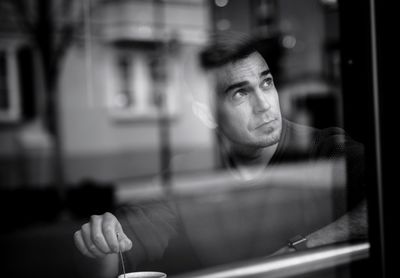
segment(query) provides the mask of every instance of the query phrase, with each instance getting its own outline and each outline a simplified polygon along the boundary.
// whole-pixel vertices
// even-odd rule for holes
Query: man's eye
[[[232,96],[232,98],[235,102],[236,101],[240,100],[247,96],[247,94],[244,90],[241,90],[234,92]]]
[[[271,78],[267,78],[263,80],[261,84],[261,88],[266,89],[267,89],[273,86],[273,79]]]

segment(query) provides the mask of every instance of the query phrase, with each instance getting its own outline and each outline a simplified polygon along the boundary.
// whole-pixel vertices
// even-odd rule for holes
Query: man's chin
[[[272,146],[278,143],[280,139],[280,130],[274,130],[274,132],[267,134],[259,134],[256,136],[248,137],[247,140],[234,140],[238,138],[227,139],[229,143],[230,142],[234,148],[241,149],[243,148],[246,149],[264,148]]]
[[[243,144],[243,146],[247,146],[249,148],[266,148],[274,145],[278,143],[279,141],[279,137],[278,139],[274,138],[267,138],[269,139],[263,138],[258,139],[260,140],[255,140],[251,142],[247,142],[247,144]]]
[[[277,144],[280,141],[278,140],[271,140],[271,141],[259,143],[261,144],[257,145],[261,148],[265,148],[270,147]]]
[[[259,145],[261,147],[268,147],[274,145],[278,143],[280,139],[280,130],[276,130],[276,128],[274,131],[268,134],[262,135],[256,140],[258,146]]]

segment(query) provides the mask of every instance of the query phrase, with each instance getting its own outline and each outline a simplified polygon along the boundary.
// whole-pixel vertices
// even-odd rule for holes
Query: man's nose
[[[256,90],[258,91],[255,91],[253,99],[253,109],[254,113],[262,113],[268,111],[271,107],[271,105],[266,96],[265,93],[260,90]]]

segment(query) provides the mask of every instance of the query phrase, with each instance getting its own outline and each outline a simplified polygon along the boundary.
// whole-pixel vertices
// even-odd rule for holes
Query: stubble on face
[[[222,67],[217,71],[218,85],[217,109],[219,120],[219,124],[223,134],[230,142],[233,147],[238,150],[255,150],[271,146],[277,144],[280,138],[281,128],[281,117],[278,96],[274,85],[269,89],[262,93],[262,98],[268,105],[261,103],[261,105],[269,106],[261,113],[255,112],[254,101],[249,101],[255,91],[259,92],[259,87],[265,79],[273,77],[269,74],[264,74],[269,71],[268,65],[259,53],[253,53],[246,58],[233,62]],[[233,91],[225,90],[235,84],[241,84],[248,92],[247,98],[243,98],[243,102],[236,103],[231,100]],[[236,88],[241,90],[241,85]]]

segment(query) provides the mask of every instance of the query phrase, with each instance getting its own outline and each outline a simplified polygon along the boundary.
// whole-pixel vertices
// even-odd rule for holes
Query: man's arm
[[[118,209],[117,214],[125,233],[133,242],[133,246],[131,250],[127,251],[126,258],[127,256],[126,262],[130,267],[132,269],[136,269],[140,264],[156,261],[162,258],[168,246],[171,239],[177,235],[177,218],[173,209],[166,201],[156,201],[140,205],[138,204],[129,204],[122,206]]]
[[[307,248],[311,248],[320,246],[330,244],[348,241],[350,240],[367,239],[368,235],[367,207],[366,200],[362,200],[357,206],[347,213],[339,218],[335,221],[320,229],[306,236],[307,240],[306,244]],[[276,255],[287,253],[295,250],[291,248],[286,246],[271,254]]]
[[[307,247],[311,248],[323,245],[346,241],[350,240],[361,239],[366,239],[368,235],[367,207],[365,199],[353,209],[338,219],[334,222],[314,232],[307,237]]]

